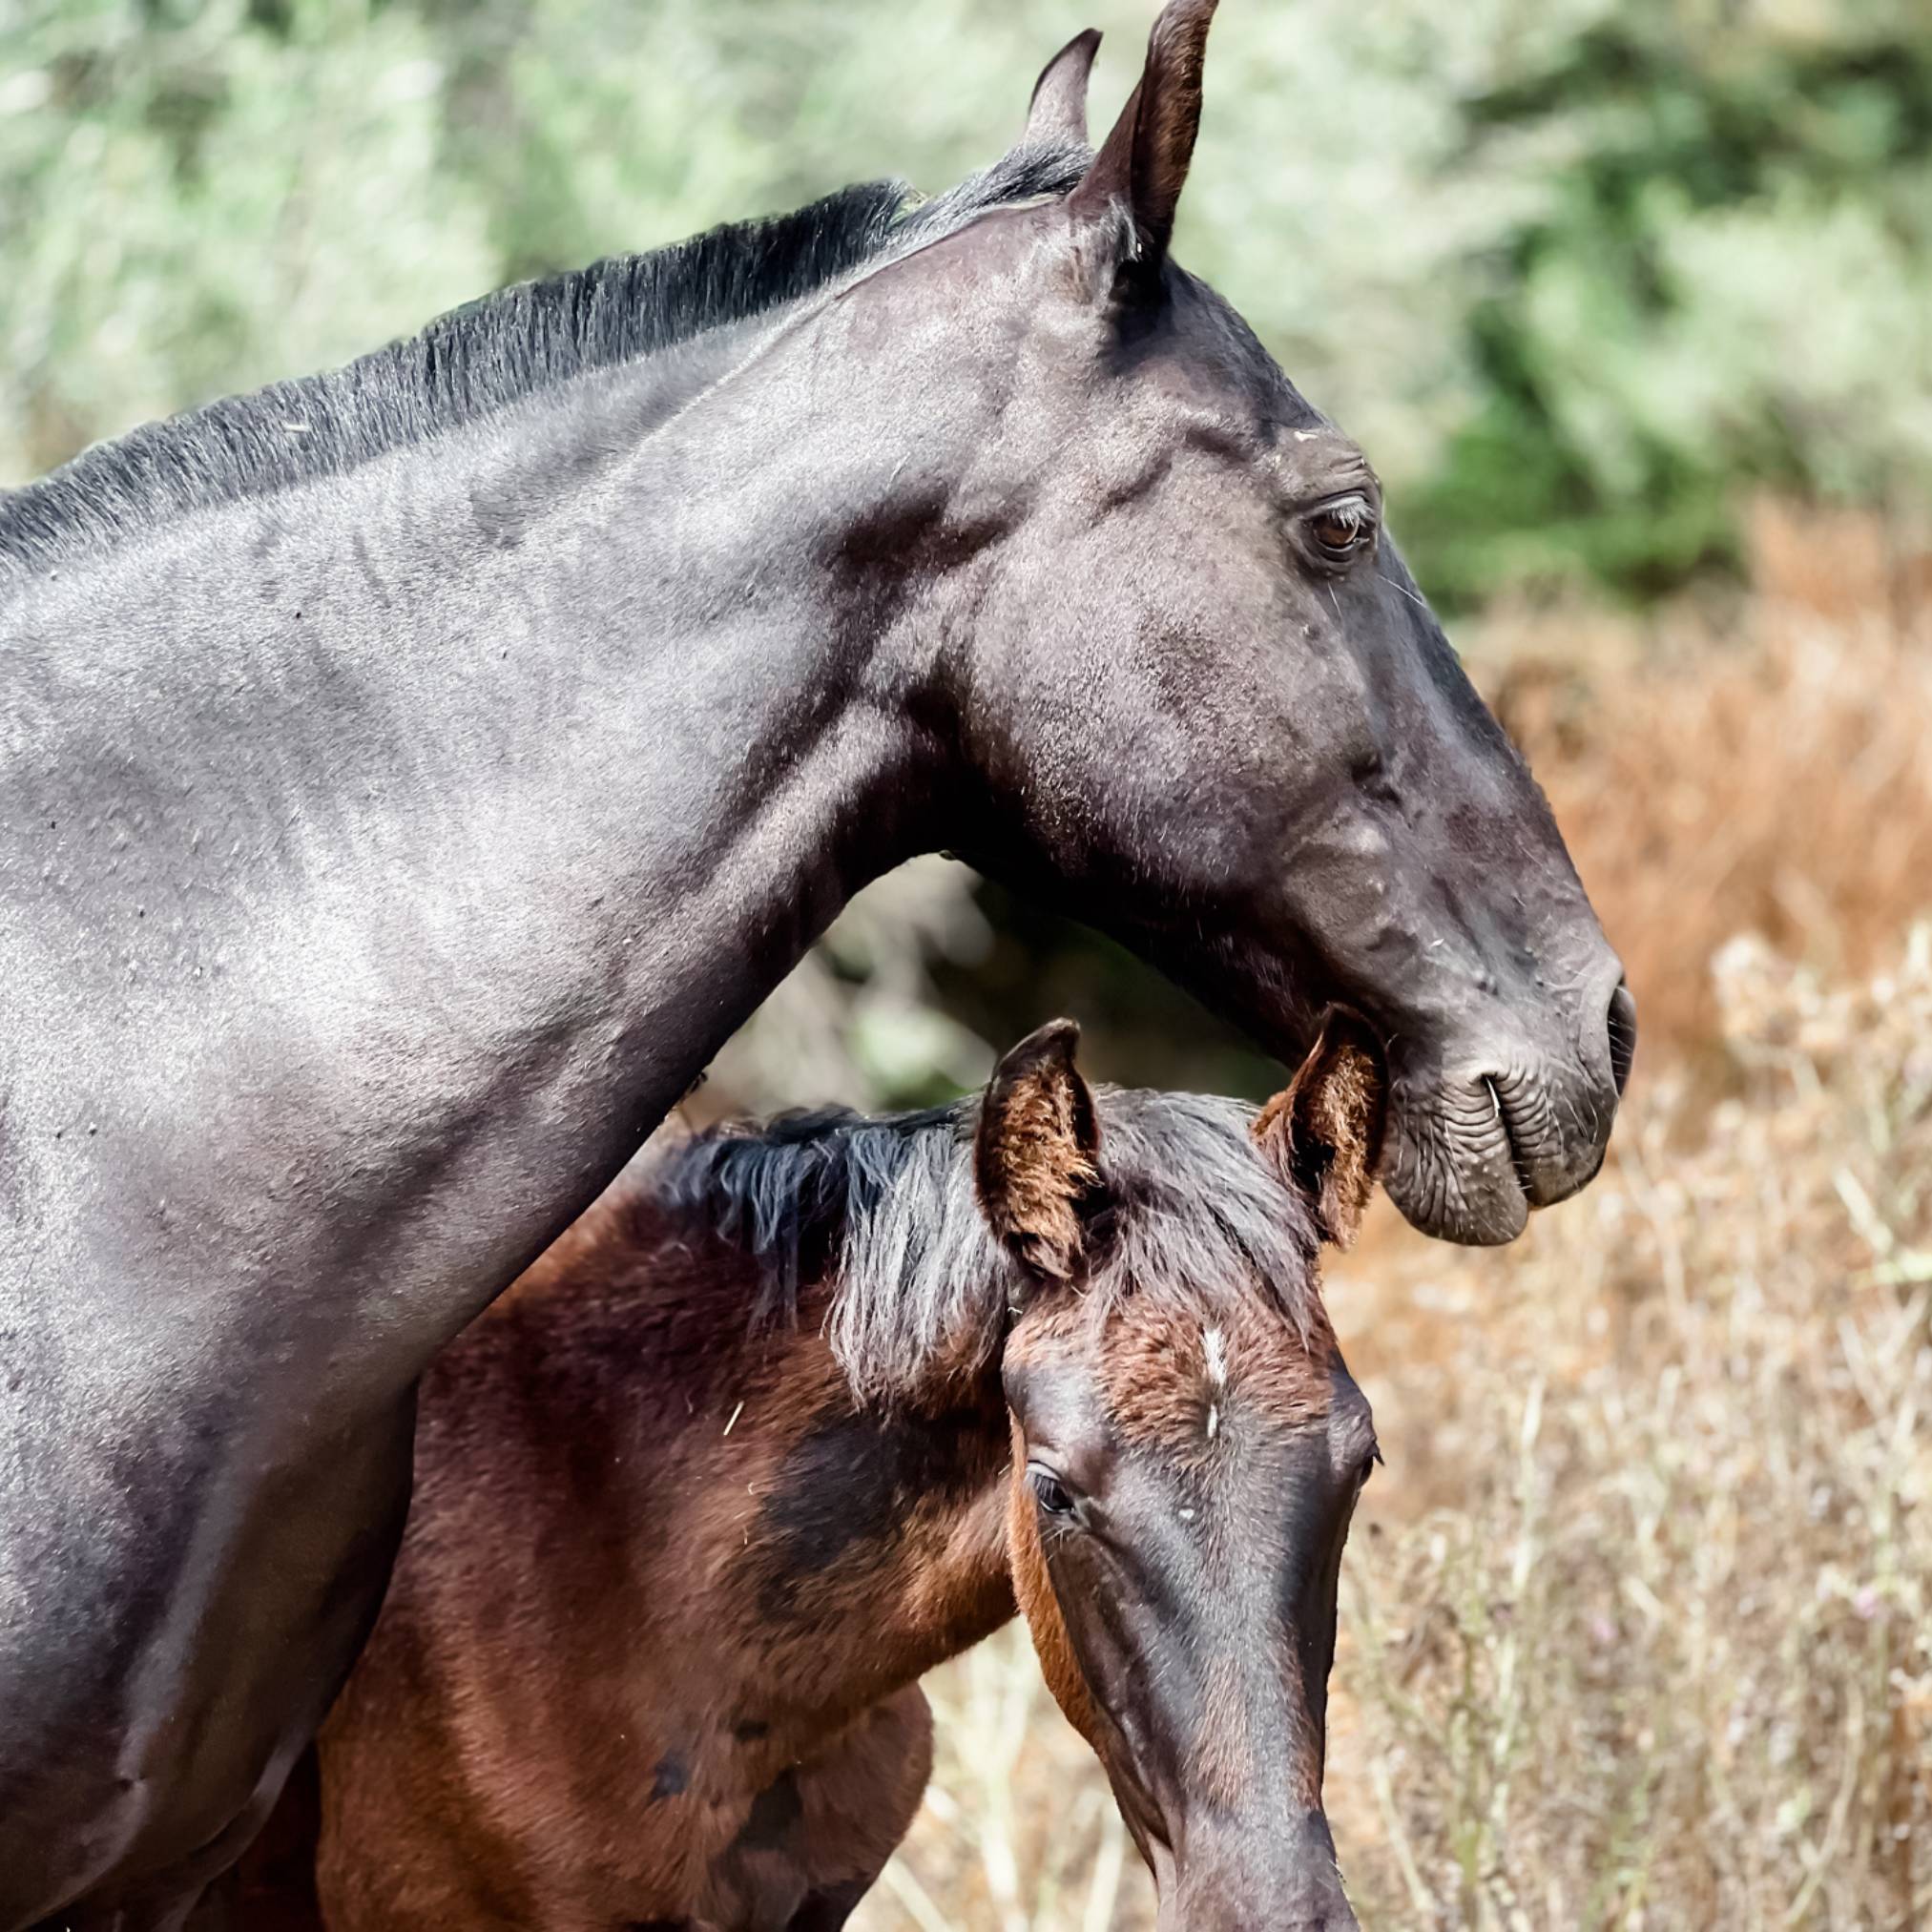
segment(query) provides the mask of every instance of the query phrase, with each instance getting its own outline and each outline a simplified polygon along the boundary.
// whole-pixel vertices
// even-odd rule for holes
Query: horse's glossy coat
[[[857,886],[920,849],[951,848],[1103,924],[1290,1052],[1337,998],[1376,1026],[1392,1068],[1387,1184],[1413,1219],[1464,1239],[1502,1239],[1595,1172],[1615,1106],[1624,1011],[1618,974],[1538,792],[1472,692],[1390,546],[1365,459],[1298,396],[1230,309],[1164,253],[1197,117],[1208,0],[1175,0],[1157,23],[1137,95],[1090,168],[1071,123],[1091,45],[1076,42],[1040,93],[1027,147],[987,180],[895,224],[869,190],[847,209],[863,247],[758,231],[690,258],[698,283],[630,270],[472,310],[368,365],[162,426],[0,504],[0,971],[9,1003],[0,1088],[0,1925],[172,1927],[258,1825],[373,1617],[406,1500],[411,1391],[426,1361],[582,1209]],[[628,289],[669,306],[662,329],[619,313]]]

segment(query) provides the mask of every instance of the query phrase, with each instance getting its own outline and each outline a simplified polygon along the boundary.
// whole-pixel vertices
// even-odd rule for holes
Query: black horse
[[[250,1837],[353,1659],[375,1611],[407,1502],[413,1384],[431,1357],[579,1212],[857,887],[915,852],[944,846],[1109,928],[1288,1054],[1341,1002],[1379,1031],[1391,1073],[1386,1184],[1420,1226],[1464,1240],[1505,1240],[1598,1168],[1631,1047],[1629,998],[1540,793],[1475,696],[1383,531],[1380,488],[1362,453],[1300,398],[1231,309],[1167,257],[1195,135],[1211,0],[1174,0],[1155,25],[1139,87],[1096,156],[1084,145],[1085,34],[1046,70],[1021,147],[965,186],[918,207],[892,184],[853,188],[796,215],[501,294],[361,363],[138,431],[0,503],[0,965],[10,1007],[0,1087],[0,1926],[174,1927]]]

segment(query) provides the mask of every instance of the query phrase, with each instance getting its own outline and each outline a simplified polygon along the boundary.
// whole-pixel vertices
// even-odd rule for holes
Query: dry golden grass
[[[1484,627],[1475,644],[1478,675],[1544,783],[1607,930],[1623,954],[1641,1015],[1648,1055],[1704,1051],[1715,1026],[1709,961],[1734,934],[1755,931],[1811,963],[1849,972],[1868,968],[1932,897],[1932,556],[1896,556],[1869,523],[1765,507],[1755,520],[1757,592],[1747,603],[1716,613],[1683,607],[1638,626],[1605,616],[1503,618]]]
[[[1932,1916],[1932,926],[1919,926],[1885,977],[1833,991],[1752,941],[1727,947],[1714,975],[1718,1008],[1745,1091],[1717,1109],[1694,1150],[1674,1151],[1680,1092],[1661,1079],[1638,1095],[1614,1165],[1595,1191],[1497,1266],[1407,1250],[1333,1291],[1344,1331],[1375,1330],[1381,1306],[1428,1308],[1441,1332],[1400,1369],[1391,1487],[1419,1476],[1429,1502],[1416,1521],[1363,1536],[1346,1581],[1348,1735],[1335,1768],[1351,1880],[1366,1922],[1388,1925],[1909,1927]]]
[[[1595,1187],[1503,1253],[1465,1254],[1420,1241],[1384,1212],[1329,1285],[1337,1326],[1376,1407],[1390,1467],[1369,1486],[1346,1564],[1327,1796],[1350,1891],[1369,1927],[1897,1927],[1932,1925],[1932,640],[1893,599],[1833,600],[1777,566],[1776,530],[1766,540],[1771,586],[1735,642],[1670,625],[1650,649],[1587,650],[1581,675],[1519,674],[1503,686],[1639,993],[1647,1038],[1610,1163]],[[1152,1925],[1151,1891],[1091,1760],[1050,1706],[1022,1635],[1012,1631],[932,1680],[942,1745],[931,1798],[896,1866],[855,1924],[1079,1932]]]

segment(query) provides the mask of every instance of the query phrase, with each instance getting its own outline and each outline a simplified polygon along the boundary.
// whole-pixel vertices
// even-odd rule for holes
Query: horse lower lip
[[[1473,1245],[1493,1245],[1509,1241],[1521,1233],[1535,1196],[1527,1184],[1526,1168],[1500,1100],[1492,1086],[1482,1082],[1465,1100],[1457,1117],[1446,1117],[1430,1108],[1392,1119],[1382,1179],[1392,1198],[1410,1223],[1429,1236]],[[1500,1146],[1495,1129],[1504,1128]]]
[[[1519,1147],[1517,1134],[1500,1092],[1493,1081],[1486,1081],[1495,1108],[1514,1178],[1527,1207],[1532,1208],[1538,1205],[1533,1177]]]

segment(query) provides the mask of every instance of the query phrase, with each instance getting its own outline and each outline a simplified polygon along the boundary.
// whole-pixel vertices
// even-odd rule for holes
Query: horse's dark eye
[[[1337,561],[1344,561],[1358,552],[1374,533],[1374,513],[1365,498],[1351,496],[1322,506],[1308,518],[1308,529],[1316,546],[1326,556]]]
[[[1044,1468],[1032,1467],[1028,1472],[1028,1482],[1041,1507],[1049,1515],[1065,1516],[1072,1514],[1074,1505],[1071,1496],[1057,1478]]]

